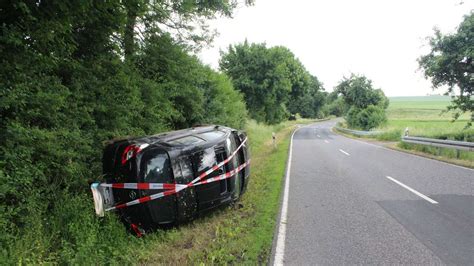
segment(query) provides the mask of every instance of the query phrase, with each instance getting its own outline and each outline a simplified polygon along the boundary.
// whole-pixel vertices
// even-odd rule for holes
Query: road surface
[[[290,182],[283,200],[282,213],[286,214],[279,223],[278,236],[275,241],[272,263],[289,265],[396,264],[474,265],[474,171],[464,168],[392,150],[336,134],[331,131],[334,121],[329,121],[300,128],[294,135],[289,177]]]

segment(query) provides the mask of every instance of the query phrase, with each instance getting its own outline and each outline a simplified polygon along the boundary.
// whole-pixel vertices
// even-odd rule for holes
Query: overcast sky
[[[419,56],[428,52],[426,37],[433,35],[433,27],[439,27],[444,33],[454,32],[466,13],[474,9],[474,1],[449,0],[304,0],[257,0],[254,6],[238,8],[232,19],[220,18],[210,23],[220,34],[215,40],[212,47],[203,50],[198,54],[202,61],[217,69],[220,56],[219,51],[226,50],[229,44],[241,43],[246,39],[250,42],[264,42],[269,46],[283,45],[289,48],[302,62],[311,74],[315,75],[324,83],[326,90],[331,91],[344,75],[348,76],[350,73],[363,74],[372,80],[375,86],[383,89],[387,96],[404,96],[425,95],[433,92],[429,82],[424,79],[416,60]]]

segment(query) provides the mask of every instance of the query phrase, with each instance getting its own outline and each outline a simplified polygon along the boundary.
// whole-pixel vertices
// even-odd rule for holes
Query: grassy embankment
[[[79,195],[72,198],[49,217],[51,223],[63,227],[63,234],[57,237],[61,242],[55,242],[45,233],[25,234],[17,241],[12,241],[12,255],[0,255],[0,264],[70,264],[79,265],[102,264],[178,264],[262,264],[266,263],[270,253],[273,235],[278,213],[279,200],[288,152],[290,134],[298,123],[311,123],[311,120],[286,121],[281,124],[272,126],[264,125],[249,121],[246,127],[249,139],[251,154],[251,177],[247,191],[239,202],[233,206],[228,206],[210,213],[187,224],[168,230],[163,230],[150,234],[143,238],[137,238],[128,233],[113,213],[108,213],[103,219],[94,216],[91,195]],[[271,140],[272,132],[276,132],[277,146],[275,149]]]
[[[278,212],[279,200],[286,163],[289,145],[289,136],[297,123],[309,123],[311,120],[299,120],[272,126],[258,124],[250,120],[245,128],[249,138],[251,153],[251,178],[247,191],[237,205],[225,207],[176,228],[157,232],[140,239],[135,238],[121,230],[117,232],[118,225],[112,225],[115,242],[108,252],[101,248],[102,252],[95,250],[85,261],[103,261],[103,256],[107,257],[107,263],[116,264],[174,264],[178,265],[187,264],[265,264],[270,254],[273,235]],[[277,148],[273,147],[271,139],[272,132],[276,132]],[[113,215],[108,215],[107,220],[113,219]],[[106,241],[113,236],[106,236]]]
[[[251,150],[251,180],[246,193],[237,205],[228,207],[196,220],[179,228],[158,233],[143,240],[149,242],[149,247],[140,260],[141,263],[163,264],[225,264],[230,263],[261,264],[266,262],[270,253],[278,209],[279,199],[289,146],[289,135],[297,122],[287,122],[274,126],[261,125],[252,121],[247,124],[246,130],[249,138]],[[271,132],[277,132],[277,149],[273,148],[271,140]],[[301,123],[311,121],[297,121]]]
[[[390,98],[390,105],[387,111],[388,123],[379,129],[387,133],[378,136],[378,140],[399,140],[406,127],[409,127],[409,135],[414,136],[420,136],[432,138],[449,139],[469,141],[474,141],[474,129],[464,129],[470,117],[470,114],[464,114],[456,121],[452,123],[452,113],[442,113],[450,103],[450,97],[444,96],[421,96],[419,97],[394,97]],[[456,151],[452,149],[441,149],[420,145],[416,145],[401,143],[396,148],[412,150],[421,154],[427,154],[434,158],[445,160],[467,166],[474,167],[474,152],[461,151],[459,159],[456,158]]]

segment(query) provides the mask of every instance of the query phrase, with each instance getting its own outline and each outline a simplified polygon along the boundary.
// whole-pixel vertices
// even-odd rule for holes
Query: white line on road
[[[278,233],[275,251],[274,264],[272,265],[283,265],[284,259],[285,244],[286,234],[287,214],[288,204],[289,191],[290,179],[290,174],[292,155],[292,147],[293,137],[299,128],[293,132],[290,140],[290,144],[289,151],[287,168],[285,182],[284,192],[281,212],[279,225],[278,229]]]
[[[348,156],[350,156],[350,154],[341,149],[339,149],[339,151]]]
[[[404,184],[393,178],[389,176],[386,176],[388,179],[392,181],[410,191],[420,197],[433,204],[438,204],[438,202],[417,191]]]
[[[318,135],[316,136],[319,138],[322,136]]]
[[[324,141],[325,143],[329,143],[329,141],[325,140]]]

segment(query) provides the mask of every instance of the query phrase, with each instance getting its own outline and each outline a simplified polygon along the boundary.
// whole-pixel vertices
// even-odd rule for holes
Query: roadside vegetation
[[[451,98],[447,96],[421,96],[419,97],[398,97],[390,98],[390,105],[387,111],[388,115],[388,121],[386,125],[377,129],[384,132],[376,138],[380,140],[399,141],[404,133],[405,129],[408,128],[410,136],[417,136],[431,138],[474,142],[474,129],[466,126],[470,119],[470,115],[466,113],[460,116],[456,121],[452,121],[453,112],[446,112],[446,108],[450,103]],[[474,152],[464,151],[460,151],[459,154],[453,149],[430,147],[423,145],[401,143],[397,146],[402,149],[416,151],[420,154],[427,154],[437,159],[447,159],[452,162],[467,166],[474,167]]]
[[[174,263],[170,258],[191,263],[197,259],[206,262],[264,262],[269,251],[286,157],[289,133],[294,122],[286,122],[292,112],[308,118],[320,116],[315,110],[322,108],[323,87],[304,68],[288,49],[283,47],[267,49],[271,55],[284,60],[261,74],[275,77],[276,91],[257,83],[270,81],[257,80],[254,84],[269,105],[273,92],[285,99],[277,107],[274,102],[263,110],[255,110],[246,91],[226,74],[204,65],[192,54],[202,46],[211,42],[214,33],[205,22],[217,16],[231,16],[238,3],[234,1],[163,2],[135,0],[127,1],[112,0],[104,2],[57,2],[13,1],[0,7],[0,57],[2,61],[0,68],[0,210],[0,264],[132,264],[150,261]],[[139,240],[127,232],[114,214],[108,214],[103,220],[95,217],[89,182],[100,179],[103,141],[121,137],[147,135],[209,123],[248,130],[253,156],[251,181],[248,192],[242,201],[242,208],[217,212],[182,227],[155,233]],[[271,144],[271,132],[277,132],[278,148],[274,150]],[[300,105],[290,106],[290,97],[299,97]],[[248,120],[249,116],[271,125],[261,124]]]
[[[446,112],[446,107],[450,104],[451,98],[447,96],[416,96],[412,97],[389,97],[390,104],[387,110],[387,123],[374,130],[383,132],[377,135],[363,137],[380,141],[387,141],[388,146],[395,149],[407,151],[420,155],[469,167],[474,168],[474,152],[464,151],[457,153],[454,149],[431,147],[424,145],[401,143],[401,138],[407,128],[410,136],[415,136],[431,138],[474,142],[474,129],[466,126],[470,118],[469,114],[463,114],[455,121],[453,121],[453,112]],[[348,127],[344,120],[340,125],[344,127]],[[349,135],[343,132],[339,133]]]
[[[382,90],[374,88],[370,79],[362,75],[351,74],[350,78],[344,77],[336,87],[334,91],[327,97],[332,101],[328,101],[328,105],[327,109],[330,114],[344,116],[347,127],[354,129],[365,130],[370,130],[386,123],[387,120],[385,111],[389,105],[389,101]]]

